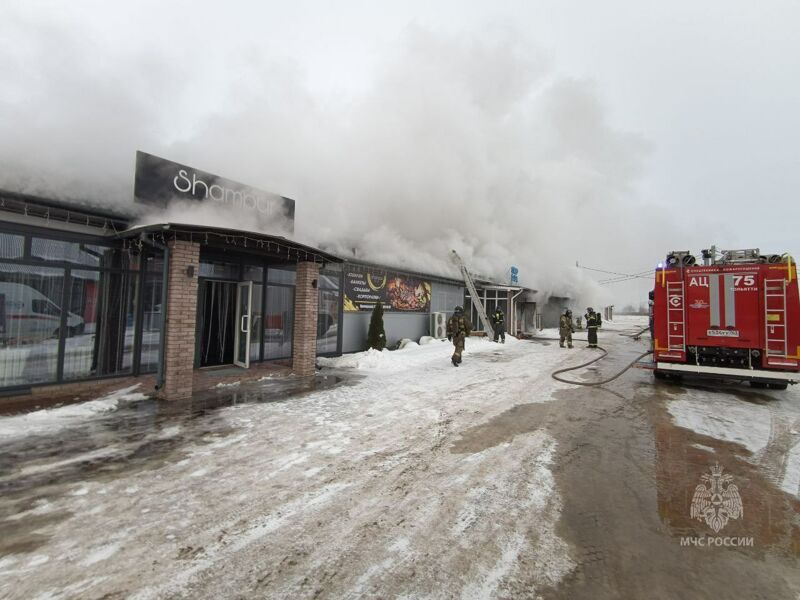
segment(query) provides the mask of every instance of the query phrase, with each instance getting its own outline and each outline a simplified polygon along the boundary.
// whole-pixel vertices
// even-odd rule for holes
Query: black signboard
[[[252,215],[255,225],[260,229],[280,230],[289,233],[293,233],[294,225],[295,201],[272,193],[256,189],[228,179],[146,153],[137,150],[134,194],[136,202],[165,206],[175,200],[184,200],[218,204],[227,210],[240,211]]]
[[[429,312],[431,303],[431,283],[426,281],[380,270],[368,270],[352,269],[344,273],[344,310],[348,312],[371,311],[379,300],[383,305],[384,311],[391,312]]]

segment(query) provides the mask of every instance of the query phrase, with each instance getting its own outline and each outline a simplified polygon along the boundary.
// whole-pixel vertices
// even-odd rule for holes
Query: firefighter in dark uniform
[[[572,335],[574,332],[574,325],[571,310],[566,310],[564,314],[560,318],[559,323],[560,343],[560,347],[564,348],[564,342],[567,341],[569,348],[573,348],[573,342]]]
[[[505,344],[505,336],[504,315],[503,311],[498,307],[492,315],[492,321],[494,329],[494,341],[497,342],[499,338]]]
[[[601,326],[601,318],[600,314],[595,312],[592,307],[588,307],[587,312],[585,316],[588,333],[588,347],[596,349],[598,340],[597,333],[598,328]]]
[[[453,366],[458,367],[462,360],[462,355],[465,345],[465,340],[472,330],[471,322],[464,314],[462,306],[455,306],[454,313],[449,319],[447,325],[447,330],[448,340],[452,341],[454,345],[454,352],[451,359]]]

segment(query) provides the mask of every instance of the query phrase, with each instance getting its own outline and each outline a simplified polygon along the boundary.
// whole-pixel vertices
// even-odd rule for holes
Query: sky
[[[589,303],[623,305],[643,301],[652,280],[596,285],[613,276],[575,266],[622,273],[646,272],[674,249],[759,247],[765,252],[800,252],[793,225],[799,222],[800,141],[800,1],[641,2],[612,0],[601,3],[560,1],[250,2],[49,2],[5,0],[0,7],[0,187],[123,208],[131,203],[135,150],[142,150],[296,199],[297,239],[374,261],[453,275],[448,249],[456,248],[474,271],[504,279],[511,265],[519,266],[522,284]],[[221,216],[193,210],[186,220],[219,222]]]

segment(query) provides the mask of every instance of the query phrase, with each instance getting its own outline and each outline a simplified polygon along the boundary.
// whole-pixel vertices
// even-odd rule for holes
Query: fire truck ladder
[[[685,351],[685,309],[684,282],[667,282],[667,325],[668,329],[667,340],[669,350]]]
[[[786,313],[786,279],[764,279],[765,305],[765,329],[766,353],[767,357],[788,358],[788,347]]]
[[[480,319],[484,325],[487,336],[493,335],[493,327],[486,313],[482,302],[470,274],[463,261],[456,251],[452,249],[452,255],[459,267],[470,295],[471,303],[476,309]]]

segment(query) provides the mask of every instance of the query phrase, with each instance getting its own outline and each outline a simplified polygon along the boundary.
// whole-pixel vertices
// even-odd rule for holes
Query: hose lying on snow
[[[642,334],[649,331],[649,326],[648,326],[633,334],[620,333],[621,336],[631,338],[635,340],[639,340]]]
[[[602,351],[602,354],[585,363],[576,366],[564,368],[553,372],[551,375],[552,378],[560,382],[573,385],[586,386],[599,386],[610,382],[616,379],[633,367],[633,365],[645,356],[652,353],[651,349],[639,355],[624,368],[613,376],[607,379],[595,382],[585,382],[575,381],[559,377],[559,374],[584,368],[606,357],[608,353],[606,349],[598,346],[598,349]]]

